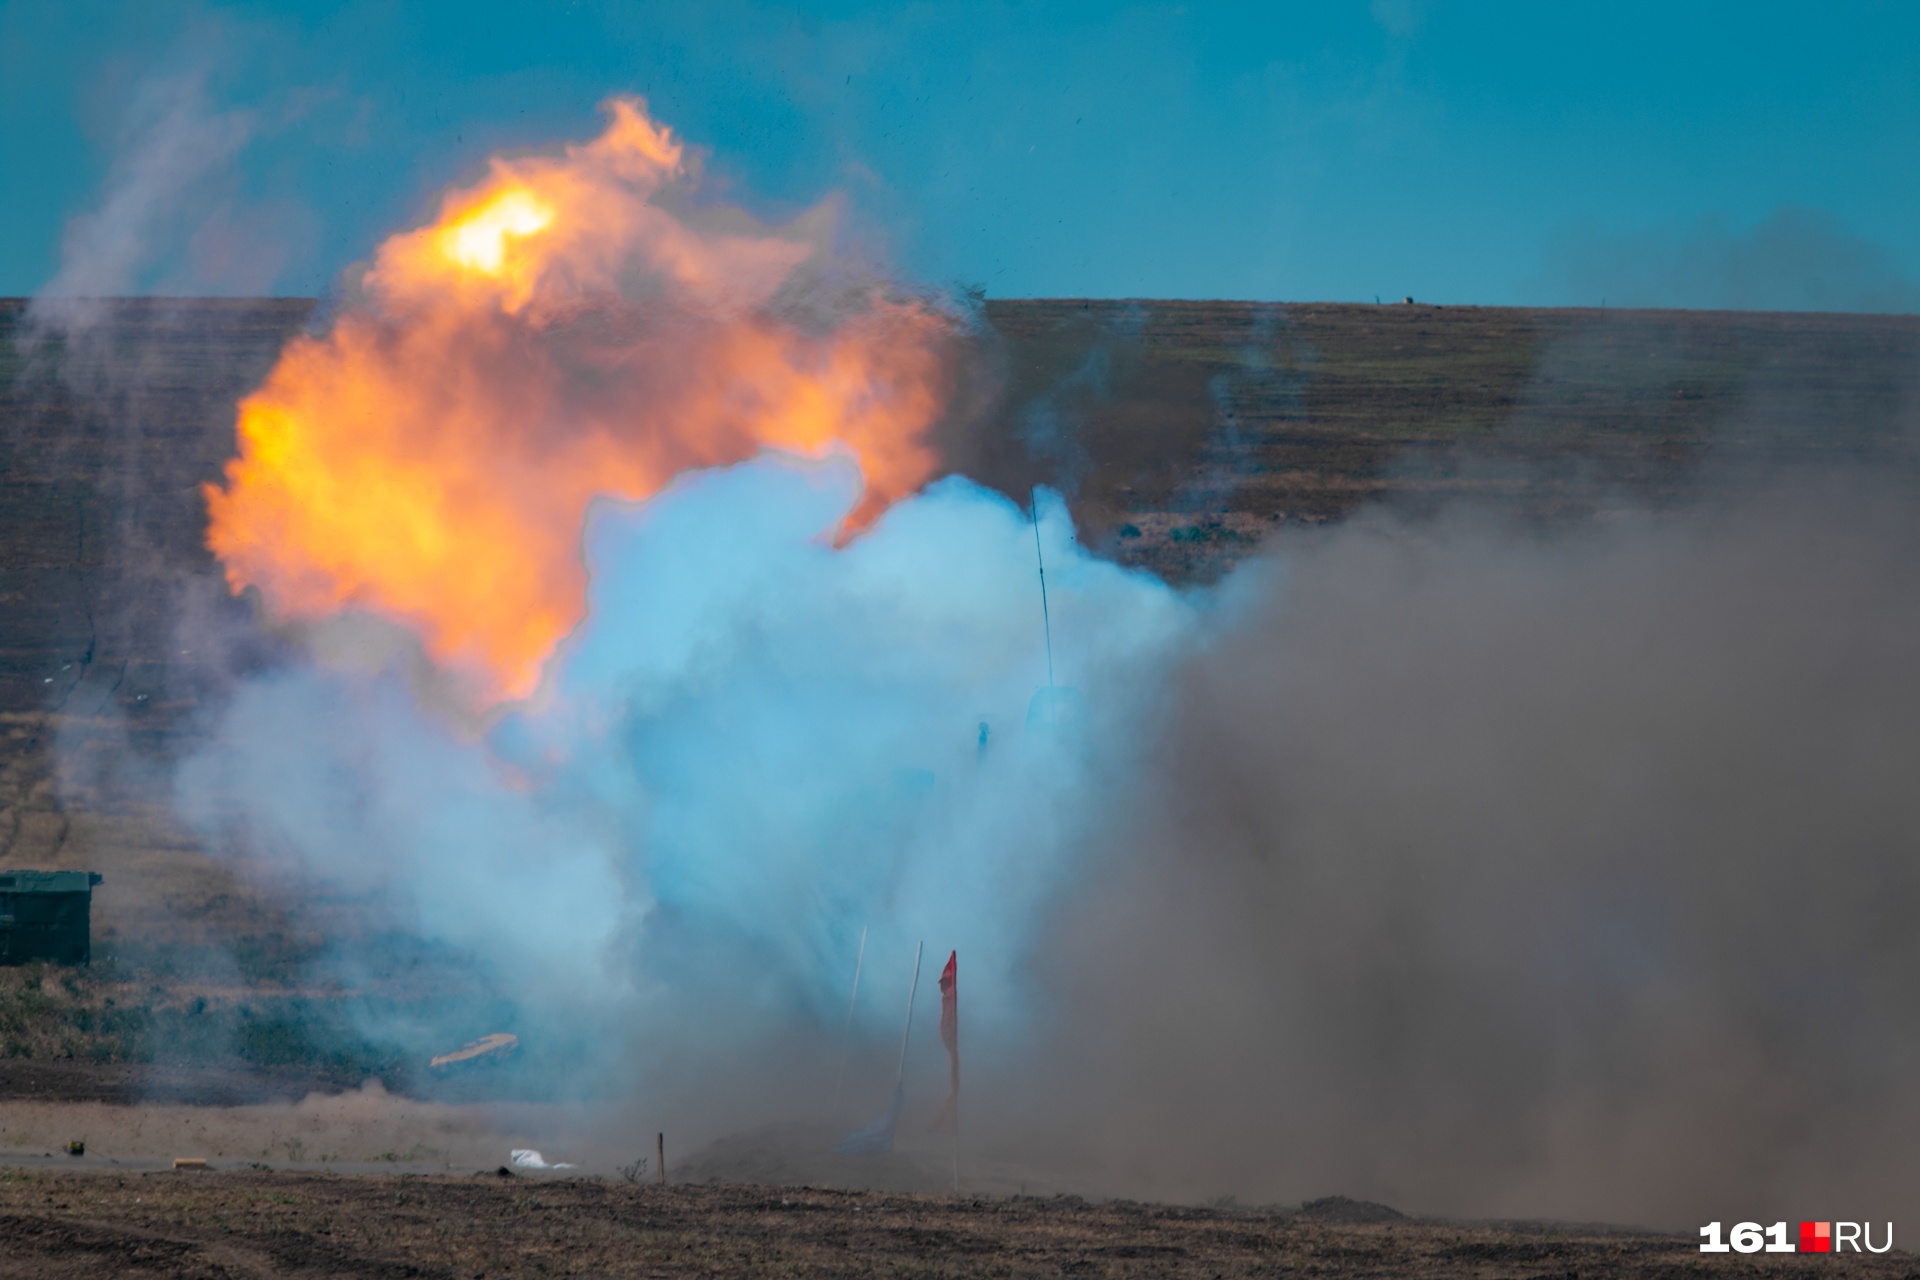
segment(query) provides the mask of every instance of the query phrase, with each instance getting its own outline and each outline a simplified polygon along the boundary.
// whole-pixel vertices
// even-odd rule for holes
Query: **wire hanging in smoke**
[[[1030,493],[1040,590],[1042,601],[1049,690],[1054,687],[1054,673],[1051,646],[1050,614],[1048,603],[1038,517],[1037,485]],[[1051,716],[1051,699],[1049,699],[1049,712]]]

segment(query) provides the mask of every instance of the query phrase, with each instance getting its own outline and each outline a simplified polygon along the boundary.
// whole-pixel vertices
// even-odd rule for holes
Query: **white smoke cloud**
[[[1139,725],[1169,658],[1192,635],[1196,610],[1157,580],[1087,557],[1057,501],[1040,505],[1060,692],[1050,693],[1033,524],[1005,499],[954,479],[895,507],[868,533],[840,550],[824,539],[859,497],[859,475],[848,461],[808,465],[771,456],[728,470],[692,474],[646,505],[599,504],[589,524],[590,614],[559,655],[546,701],[514,710],[478,737],[416,703],[403,670],[302,666],[254,679],[230,703],[215,746],[182,769],[181,806],[214,838],[336,893],[370,895],[405,931],[470,956],[550,1041],[586,1024],[628,1027],[644,1041],[718,1053],[798,1019],[825,1028],[844,1011],[848,971],[863,928],[875,954],[909,955],[916,940],[966,954],[981,1013],[972,1034],[1005,1042],[1025,1035],[1030,994],[1019,976],[1044,918],[1081,869],[1086,833],[1136,759]],[[626,1051],[618,1035],[601,1038],[590,1073]]]

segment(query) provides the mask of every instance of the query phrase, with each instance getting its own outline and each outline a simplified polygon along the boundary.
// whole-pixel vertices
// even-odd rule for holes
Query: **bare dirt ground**
[[[580,1133],[585,1123],[554,1104],[498,1102],[449,1103],[389,1094],[373,1081],[359,1091],[310,1094],[297,1101],[184,1104],[142,1098],[122,1103],[0,1099],[0,1166],[36,1163],[59,1153],[73,1167],[134,1168],[166,1166],[177,1156],[300,1167],[428,1172],[498,1166],[517,1147],[554,1149],[555,1136]],[[612,1175],[618,1163],[609,1157],[587,1171]],[[69,1144],[78,1142],[84,1154],[68,1158]],[[562,1138],[571,1157],[579,1140]]]
[[[246,1169],[205,1172],[83,1173],[0,1170],[0,1277],[229,1277],[274,1275],[381,1277],[631,1276],[1222,1277],[1282,1275],[1441,1277],[1781,1275],[1843,1266],[1849,1276],[1915,1275],[1912,1255],[1804,1259],[1763,1255],[1702,1258],[1695,1240],[1586,1227],[1409,1221],[1354,1202],[1319,1203],[1291,1212],[1081,1202],[1072,1198],[977,1198],[725,1185],[631,1185],[618,1180],[547,1180],[482,1172],[465,1176],[379,1177],[302,1174]]]

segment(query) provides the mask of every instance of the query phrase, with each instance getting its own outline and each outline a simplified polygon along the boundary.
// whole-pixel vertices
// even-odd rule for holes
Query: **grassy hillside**
[[[956,434],[948,452],[958,468],[1014,493],[1039,480],[1067,487],[1086,540],[1175,581],[1210,578],[1235,561],[1274,523],[1332,521],[1371,501],[1424,511],[1464,497],[1531,519],[1579,519],[1627,503],[1665,503],[1694,496],[1717,470],[1760,463],[1816,464],[1858,459],[1911,467],[1920,427],[1920,317],[1231,303],[1016,300],[986,304],[1000,397],[993,411]]]
[[[988,302],[968,350],[960,402],[939,433],[948,465],[1023,500],[1037,482],[1067,493],[1084,539],[1102,553],[1181,582],[1207,581],[1250,552],[1275,525],[1334,521],[1371,502],[1423,512],[1464,497],[1537,521],[1585,520],[1627,504],[1668,504],[1699,494],[1717,472],[1765,461],[1810,467],[1845,460],[1912,469],[1920,406],[1920,317],[1569,311],[1411,306],[1018,300]],[[375,1046],[305,1040],[300,1028],[328,1024],[334,994],[300,989],[302,963],[355,908],[306,897],[297,914],[237,878],[170,815],[167,764],[235,673],[274,659],[277,644],[228,593],[203,545],[202,483],[216,477],[233,447],[233,403],[265,374],[281,344],[313,317],[310,300],[123,301],[74,338],[49,339],[29,331],[23,302],[0,300],[0,865],[102,869],[109,879],[96,896],[96,973],[69,978],[17,971],[0,982],[0,1062],[60,1059],[104,1064],[227,1056],[336,1074],[388,1069]]]

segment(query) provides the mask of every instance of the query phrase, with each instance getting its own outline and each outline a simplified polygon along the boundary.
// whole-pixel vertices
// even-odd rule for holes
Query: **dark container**
[[[101,874],[81,871],[0,870],[0,964],[19,964],[37,961],[76,964],[90,963],[90,908],[92,887],[102,882]]]

